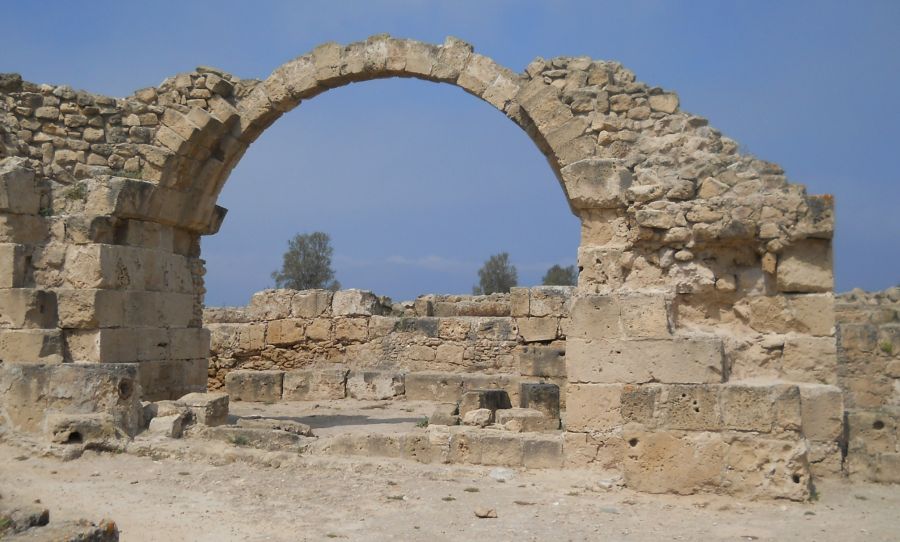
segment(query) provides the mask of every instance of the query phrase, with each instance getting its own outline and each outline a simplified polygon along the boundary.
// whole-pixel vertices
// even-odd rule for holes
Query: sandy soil
[[[190,541],[425,540],[432,542],[468,539],[497,541],[664,540],[796,540],[801,541],[900,540],[900,487],[830,482],[819,485],[820,501],[812,503],[766,502],[749,503],[718,496],[683,497],[646,495],[619,488],[606,489],[598,476],[583,472],[541,471],[524,472],[483,467],[422,465],[401,461],[307,457],[245,449],[196,439],[161,444],[149,456],[87,452],[81,459],[65,462],[52,457],[39,457],[6,443],[0,444],[0,491],[5,499],[38,500],[51,509],[51,520],[112,517],[118,524],[124,541]],[[473,512],[479,508],[495,508],[497,519],[478,519]]]

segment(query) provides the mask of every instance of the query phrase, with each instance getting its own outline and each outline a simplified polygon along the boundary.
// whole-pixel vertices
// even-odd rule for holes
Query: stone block
[[[185,417],[183,413],[179,413],[171,415],[155,417],[151,420],[147,429],[147,433],[161,435],[170,438],[182,438],[185,421]]]
[[[349,370],[341,365],[334,368],[299,370],[285,372],[283,384],[283,400],[290,401],[338,400],[346,398],[346,387]]]
[[[615,208],[623,204],[626,199],[625,192],[631,186],[632,180],[631,173],[621,160],[611,159],[583,159],[567,165],[562,169],[561,174],[570,201],[573,207],[580,209]]]
[[[519,377],[507,374],[495,374],[491,375],[483,374],[463,374],[463,391],[482,389],[494,389],[506,391],[510,398],[511,402],[518,403],[519,397]]]
[[[304,437],[292,432],[271,429],[263,427],[244,427],[225,425],[208,428],[204,434],[208,438],[228,443],[237,446],[249,447],[273,451],[297,451],[304,440]]]
[[[829,336],[834,334],[835,328],[834,297],[830,292],[825,294],[812,294],[789,296],[788,303],[795,319],[803,330],[813,335],[820,336]]]
[[[41,195],[35,180],[35,174],[33,170],[26,168],[22,161],[15,159],[8,159],[0,163],[0,212],[15,214],[38,214],[40,210],[40,203]]]
[[[405,394],[404,375],[396,373],[377,371],[351,371],[347,380],[347,393],[351,398],[363,400],[379,400],[392,399]]]
[[[566,377],[565,350],[564,345],[528,345],[517,348],[515,355],[520,374],[528,376],[545,377]]]
[[[455,401],[450,403],[441,403],[436,405],[429,419],[429,426],[436,425],[441,425],[454,426],[459,424],[458,404]]]
[[[727,488],[730,494],[751,499],[787,499],[797,501],[806,501],[810,494],[810,476],[806,445],[803,440],[787,440],[762,438],[752,435],[728,436],[727,450],[723,458],[726,466],[718,483]]]
[[[523,440],[516,435],[511,435],[507,433],[490,430],[486,432],[481,438],[481,460],[479,464],[514,467],[522,466],[524,449],[523,444]]]
[[[0,365],[0,408],[4,411],[7,427],[20,431],[36,433],[43,431],[45,418],[50,413],[65,415],[109,415],[115,431],[124,435],[134,436],[142,424],[142,408],[138,395],[137,372],[133,364],[24,364],[5,362]]]
[[[69,414],[71,413],[46,412],[45,433],[52,442],[60,444],[80,444],[102,442],[117,439],[117,428],[114,418],[107,412]]]
[[[9,363],[60,363],[64,361],[63,354],[64,350],[62,336],[59,330],[29,329],[14,330],[10,329],[0,329],[0,360]]]
[[[567,308],[575,287],[567,286],[537,286],[529,289],[530,293],[529,310],[528,315],[534,317],[541,317],[554,316],[558,317],[565,316],[568,312]]]
[[[273,418],[265,418],[258,416],[240,417],[235,424],[239,427],[262,429],[266,429],[272,431],[281,431],[301,436],[313,436],[310,426],[293,420],[289,420]]]
[[[484,408],[479,408],[470,410],[461,415],[461,421],[463,425],[481,427],[485,427],[491,424],[493,420],[493,413],[490,409]]]
[[[801,337],[790,337],[785,341],[782,360],[782,375],[785,379],[798,382],[816,382],[826,384],[837,384],[837,363],[836,342],[833,337]]]
[[[370,316],[375,314],[379,314],[380,305],[377,298],[372,292],[363,290],[353,289],[334,292],[332,303],[332,311],[335,316]]]
[[[667,383],[714,383],[723,381],[723,349],[721,339],[713,337],[694,337],[665,340],[610,340],[602,339],[590,341],[577,338],[567,340],[566,362],[569,382],[618,383],[644,383],[653,381]]]
[[[491,411],[491,421],[493,421],[493,413],[499,409],[507,409],[512,408],[509,396],[505,390],[491,389],[477,389],[464,392],[459,404],[459,415],[464,417],[469,411],[480,409],[486,409]]]
[[[728,446],[719,434],[705,432],[682,434],[664,431],[650,432],[638,430],[625,430],[622,435],[627,444],[623,461],[623,473],[626,486],[634,490],[652,493],[673,493],[685,495],[720,487],[722,474],[725,469]]]
[[[26,286],[27,262],[26,255],[27,251],[24,245],[12,243],[0,243],[0,288],[21,288]]]
[[[534,432],[555,431],[559,429],[559,419],[547,417],[543,412],[529,408],[514,408],[510,409],[500,409],[495,412],[495,423],[503,427],[504,430],[515,432]]]
[[[324,314],[331,306],[332,302],[333,292],[326,290],[306,290],[295,293],[291,302],[291,315],[300,318],[315,318]]]
[[[621,411],[623,388],[622,384],[569,384],[567,391],[567,406],[565,424],[567,430],[581,432],[609,430],[621,426],[623,422]]]
[[[799,388],[801,401],[801,416],[802,430],[805,437],[811,441],[826,442],[837,442],[842,438],[844,409],[843,402],[843,394],[840,388],[834,386],[811,384],[800,384]]]
[[[778,259],[777,272],[777,287],[780,292],[830,292],[833,288],[833,268],[831,246],[830,240],[823,240],[807,239],[787,247]]]
[[[898,453],[898,420],[900,416],[886,409],[877,410],[848,410],[846,421],[847,425],[848,445],[849,455],[872,455],[880,453]]]
[[[305,321],[298,318],[287,318],[269,321],[266,332],[266,343],[277,346],[290,346],[301,342],[305,337]]]
[[[555,469],[562,468],[565,460],[563,449],[563,439],[558,437],[553,438],[528,438],[523,441],[523,466],[526,468],[550,468]]]
[[[713,431],[719,430],[721,426],[721,418],[719,404],[719,387],[714,385],[656,385],[661,389],[655,400],[653,419],[640,419],[632,420],[652,427],[654,420],[661,428],[700,431],[706,430]],[[770,404],[765,406],[770,409]]]
[[[516,318],[519,334],[525,343],[536,342],[545,342],[552,341],[558,338],[559,317],[546,317],[536,318],[529,317],[525,318]]]
[[[249,308],[249,312],[256,320],[271,320],[284,319],[291,316],[292,308],[292,300],[294,296],[294,291],[287,289],[268,289],[253,294],[250,301]]]
[[[219,392],[208,392],[206,393],[191,393],[183,396],[175,402],[177,404],[182,405],[190,410],[196,423],[212,427],[225,424],[228,420],[229,410],[229,398],[228,394]]]
[[[401,440],[401,457],[423,463],[430,463],[433,459],[435,454],[428,435],[420,433],[406,433]]]
[[[520,407],[528,409],[534,409],[541,412],[550,419],[559,419],[560,415],[560,389],[556,384],[544,383],[520,383]]]
[[[405,375],[405,387],[407,400],[420,400],[444,402],[458,402],[462,396],[464,389],[463,375],[455,373],[423,372],[415,372]]]
[[[530,291],[528,288],[514,287],[510,289],[509,300],[510,298],[510,316],[515,318],[526,317],[530,315]]]
[[[721,387],[722,428],[743,431],[755,431],[767,433],[778,431],[799,431],[801,426],[801,400],[798,387],[787,384],[752,384],[730,383]]]
[[[618,298],[619,311],[623,330],[626,336],[638,338],[664,338],[671,335],[669,326],[668,307],[667,301],[664,296],[636,295],[629,295]]]
[[[14,288],[12,289],[0,289],[0,326],[15,328],[55,328],[57,324],[57,299],[54,292],[27,288]]]
[[[362,317],[355,317],[353,318],[340,318],[335,321],[334,330],[335,339],[342,342],[361,342],[366,340],[368,335],[368,318]]]
[[[570,316],[571,321],[570,332],[566,339],[576,339],[591,340],[603,338],[618,338],[622,336],[622,331],[620,322],[619,307],[615,299],[610,296],[593,295],[576,297],[573,301]]]
[[[176,399],[189,393],[206,391],[207,381],[208,362],[206,358],[200,358],[189,360],[161,360],[145,361],[135,364],[142,393],[142,399],[156,401],[168,399]]]
[[[282,398],[284,371],[274,370],[255,371],[251,370],[237,370],[227,373],[225,380],[226,390],[231,399],[237,401],[277,402]]]

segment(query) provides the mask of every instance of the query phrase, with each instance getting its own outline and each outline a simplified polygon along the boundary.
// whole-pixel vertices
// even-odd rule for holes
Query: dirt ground
[[[51,520],[112,518],[119,524],[122,541],[201,541],[426,540],[432,542],[468,539],[500,541],[663,540],[709,540],[900,541],[900,487],[829,482],[819,485],[820,500],[812,503],[770,502],[744,502],[719,496],[654,496],[606,486],[596,474],[570,471],[523,471],[470,466],[422,465],[405,461],[308,457],[234,447],[227,444],[190,439],[157,444],[151,452],[113,454],[88,452],[79,459],[65,462],[50,456],[42,457],[6,443],[0,443],[0,491],[5,499],[38,501],[51,510]],[[478,519],[473,512],[480,508],[496,509],[497,519]]]

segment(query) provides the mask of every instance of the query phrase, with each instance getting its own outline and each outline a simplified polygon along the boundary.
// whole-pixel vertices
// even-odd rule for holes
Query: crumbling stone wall
[[[900,483],[900,286],[882,292],[872,293],[855,290],[838,297],[836,307],[839,337],[838,346],[838,380],[843,391],[847,412],[846,422],[847,468],[851,478]]]
[[[324,291],[268,290],[255,294],[247,307],[207,308],[204,312],[204,323],[211,332],[209,389],[223,388],[226,375],[233,370],[328,370],[337,366],[354,371],[386,371],[397,374],[420,373],[459,373],[524,377],[508,380],[510,391],[514,391],[520,381],[545,381],[557,384],[564,392],[566,384],[564,334],[573,287],[537,287],[530,289],[514,288],[512,295],[462,296],[432,295],[422,296],[410,303],[392,303],[367,291],[349,290],[334,292]],[[514,305],[510,300],[520,298],[535,298],[534,313],[546,318],[550,325],[529,326],[529,306]]]
[[[831,464],[830,426],[813,440],[801,423],[775,423],[762,430],[754,419],[729,419],[727,404],[733,394],[755,409],[783,391],[794,414],[805,404],[798,397],[827,396],[836,380],[831,271],[832,203],[829,197],[808,196],[801,185],[789,184],[779,166],[739,153],[737,143],[710,127],[705,119],[682,111],[676,95],[640,82],[620,64],[581,57],[536,59],[520,74],[504,68],[453,37],[438,46],[381,35],[344,46],[330,42],[281,66],[263,81],[241,79],[214,68],[199,68],[123,99],[99,97],[65,87],[27,83],[12,74],[0,77],[0,276],[2,280],[0,355],[5,371],[14,363],[134,363],[144,398],[174,397],[206,387],[209,334],[202,326],[203,273],[198,237],[216,232],[226,211],[214,205],[226,179],[250,144],[281,115],[328,89],[367,79],[401,76],[452,84],[494,106],[523,129],[545,156],[582,228],[578,259],[580,274],[566,333],[568,398],[574,422],[566,440],[572,463],[624,470],[627,484],[647,490],[689,492],[711,488],[795,495],[809,491],[809,465]],[[534,314],[516,320],[518,328],[542,333],[553,326],[553,318]],[[734,464],[755,464],[757,469],[737,470]]]

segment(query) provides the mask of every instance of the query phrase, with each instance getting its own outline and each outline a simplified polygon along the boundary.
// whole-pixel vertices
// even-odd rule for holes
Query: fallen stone
[[[428,420],[429,426],[434,425],[444,425],[453,426],[459,424],[458,405],[457,403],[442,403],[435,406],[435,408]]]
[[[478,409],[472,410],[463,415],[462,420],[463,424],[471,426],[485,427],[491,423],[493,415],[492,410],[481,408],[483,409]]]
[[[225,424],[228,420],[229,406],[229,396],[225,393],[209,392],[211,393],[190,393],[180,398],[176,403],[188,408],[193,416],[193,421],[200,424],[210,426],[216,426]]]
[[[182,438],[186,416],[182,413],[170,415],[154,417],[150,422],[147,431],[150,434],[161,435],[170,438]]]
[[[491,518],[497,518],[498,515],[495,509],[491,508],[477,508],[474,512],[475,516],[482,519]]]
[[[293,420],[283,420],[253,416],[251,417],[244,417],[237,420],[238,427],[278,430],[302,436],[313,436],[310,426]]]

